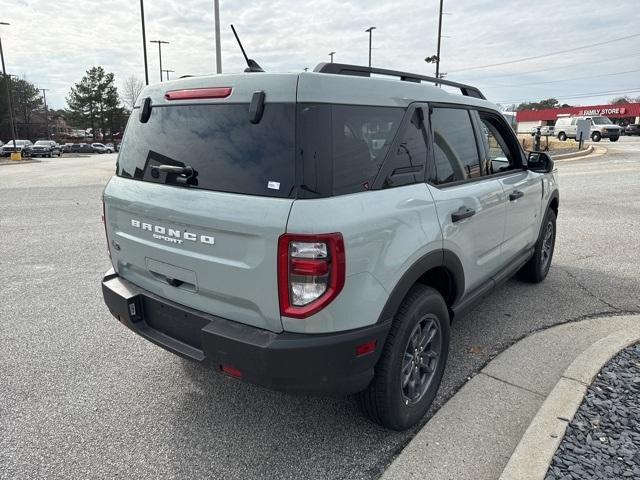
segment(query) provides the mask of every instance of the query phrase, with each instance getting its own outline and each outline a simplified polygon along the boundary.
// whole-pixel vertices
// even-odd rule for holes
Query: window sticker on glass
[[[268,181],[268,185],[267,185],[269,189],[278,190],[280,189],[280,182],[270,181]]]

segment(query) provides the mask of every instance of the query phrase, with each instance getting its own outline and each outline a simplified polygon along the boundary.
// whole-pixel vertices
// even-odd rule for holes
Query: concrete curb
[[[564,154],[553,155],[552,157],[553,161],[570,159],[583,157],[589,155],[595,151],[594,146],[590,144],[586,149],[575,152],[568,153]]]
[[[501,475],[499,480],[543,480],[554,455],[564,435],[566,428],[582,402],[587,389],[606,362],[623,349],[640,341],[640,326],[629,331],[622,330],[614,333],[593,344],[572,362],[542,405],[513,453]]]

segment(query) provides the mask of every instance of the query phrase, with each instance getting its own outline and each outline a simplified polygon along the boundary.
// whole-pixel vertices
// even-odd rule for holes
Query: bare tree
[[[140,94],[144,87],[143,82],[135,76],[131,74],[124,82],[122,93],[122,98],[125,105],[127,109],[132,110],[136,100]]]

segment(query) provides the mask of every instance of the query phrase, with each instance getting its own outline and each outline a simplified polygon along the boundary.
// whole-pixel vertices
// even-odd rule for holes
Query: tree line
[[[113,136],[123,132],[130,112],[143,87],[142,81],[133,76],[127,78],[122,85],[122,93],[117,88],[115,75],[105,71],[102,67],[98,66],[87,70],[83,78],[72,87],[66,99],[67,107],[60,110],[48,110],[50,123],[56,117],[62,117],[69,127],[77,129],[90,129],[92,140],[105,139],[113,140]],[[32,83],[24,79],[3,76],[0,79],[0,139],[6,142],[11,138],[8,103],[5,82],[9,82],[17,138],[31,139],[46,138],[46,119],[42,92]]]

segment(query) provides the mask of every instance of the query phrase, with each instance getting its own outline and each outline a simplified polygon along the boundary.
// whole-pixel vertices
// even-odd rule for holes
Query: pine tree
[[[97,138],[97,129],[99,128],[103,136],[107,135],[107,131],[111,136],[122,127],[123,109],[119,105],[120,101],[113,73],[106,73],[102,67],[92,67],[86,74],[79,83],[72,87],[67,100],[70,116],[74,122],[91,126],[94,142]]]

